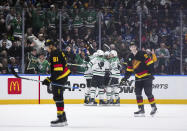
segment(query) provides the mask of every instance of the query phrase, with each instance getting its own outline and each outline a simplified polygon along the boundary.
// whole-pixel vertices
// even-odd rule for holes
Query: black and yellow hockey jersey
[[[135,56],[131,53],[129,56],[127,63],[126,73],[125,74],[127,78],[130,77],[130,76],[134,71],[136,79],[141,79],[149,76],[152,75],[153,67],[153,63],[154,63],[152,59],[150,58],[146,52],[142,51],[138,51],[136,55]]]
[[[56,51],[52,51],[50,54],[50,61],[49,59],[51,66],[51,78],[50,78],[52,82],[57,82],[70,75],[71,71],[68,69],[67,64],[66,56],[65,56],[64,52],[63,52],[59,50],[54,50]]]

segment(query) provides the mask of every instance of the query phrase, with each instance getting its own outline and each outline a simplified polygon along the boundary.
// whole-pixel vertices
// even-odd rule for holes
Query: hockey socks
[[[66,115],[64,111],[64,102],[62,101],[56,101],[57,113],[57,120],[53,121],[51,121],[51,125],[52,127],[65,126],[67,125],[67,120]]]

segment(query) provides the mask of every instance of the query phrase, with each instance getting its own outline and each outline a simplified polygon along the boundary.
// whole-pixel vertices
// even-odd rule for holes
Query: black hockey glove
[[[87,56],[86,55],[85,60],[86,62],[90,62],[90,58]]]
[[[154,80],[156,78],[152,75],[150,75],[149,78],[150,80]]]
[[[98,66],[102,69],[103,65],[104,67],[104,62],[100,62],[99,64],[98,62]]]
[[[50,78],[48,77],[42,82],[42,86],[43,85],[49,86],[51,82]]]
[[[125,77],[121,79],[120,84],[120,85],[124,85],[127,81],[128,79]]]
[[[52,85],[50,83],[48,87],[47,85],[47,92],[50,94],[52,94]]]

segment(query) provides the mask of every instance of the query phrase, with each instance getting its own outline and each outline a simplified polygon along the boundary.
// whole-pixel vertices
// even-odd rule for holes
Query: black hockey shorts
[[[109,83],[110,77],[108,76],[104,76],[104,84],[106,87]]]
[[[119,84],[119,79],[118,78],[110,77],[110,79],[108,85],[112,85]]]
[[[90,88],[91,87],[91,83],[92,79],[86,79],[87,88]]]
[[[64,88],[60,86],[52,85],[52,89],[53,99],[55,101],[60,101],[64,100],[63,93],[64,95]],[[61,79],[57,82],[55,82],[55,83],[63,85],[67,83],[68,77]]]
[[[136,81],[135,84],[135,95],[138,96],[142,96],[142,91],[144,88],[144,91],[146,95],[148,98],[152,98],[153,97],[152,92],[152,80],[148,79],[149,80]]]
[[[98,76],[94,75],[92,78],[91,85],[93,87],[104,88],[104,76]]]

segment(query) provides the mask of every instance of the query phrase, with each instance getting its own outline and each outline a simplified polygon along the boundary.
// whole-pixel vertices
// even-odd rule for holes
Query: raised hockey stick
[[[11,73],[17,78],[28,80],[38,82],[44,82],[42,81],[33,79],[22,77],[19,76],[15,71],[13,67],[11,67]],[[66,86],[59,84],[50,82],[52,83],[49,84],[53,85],[58,86],[65,88],[71,88],[76,89],[79,87],[72,87]]]
[[[108,50],[106,51],[111,51],[110,45],[109,47],[107,44],[102,45]]]

